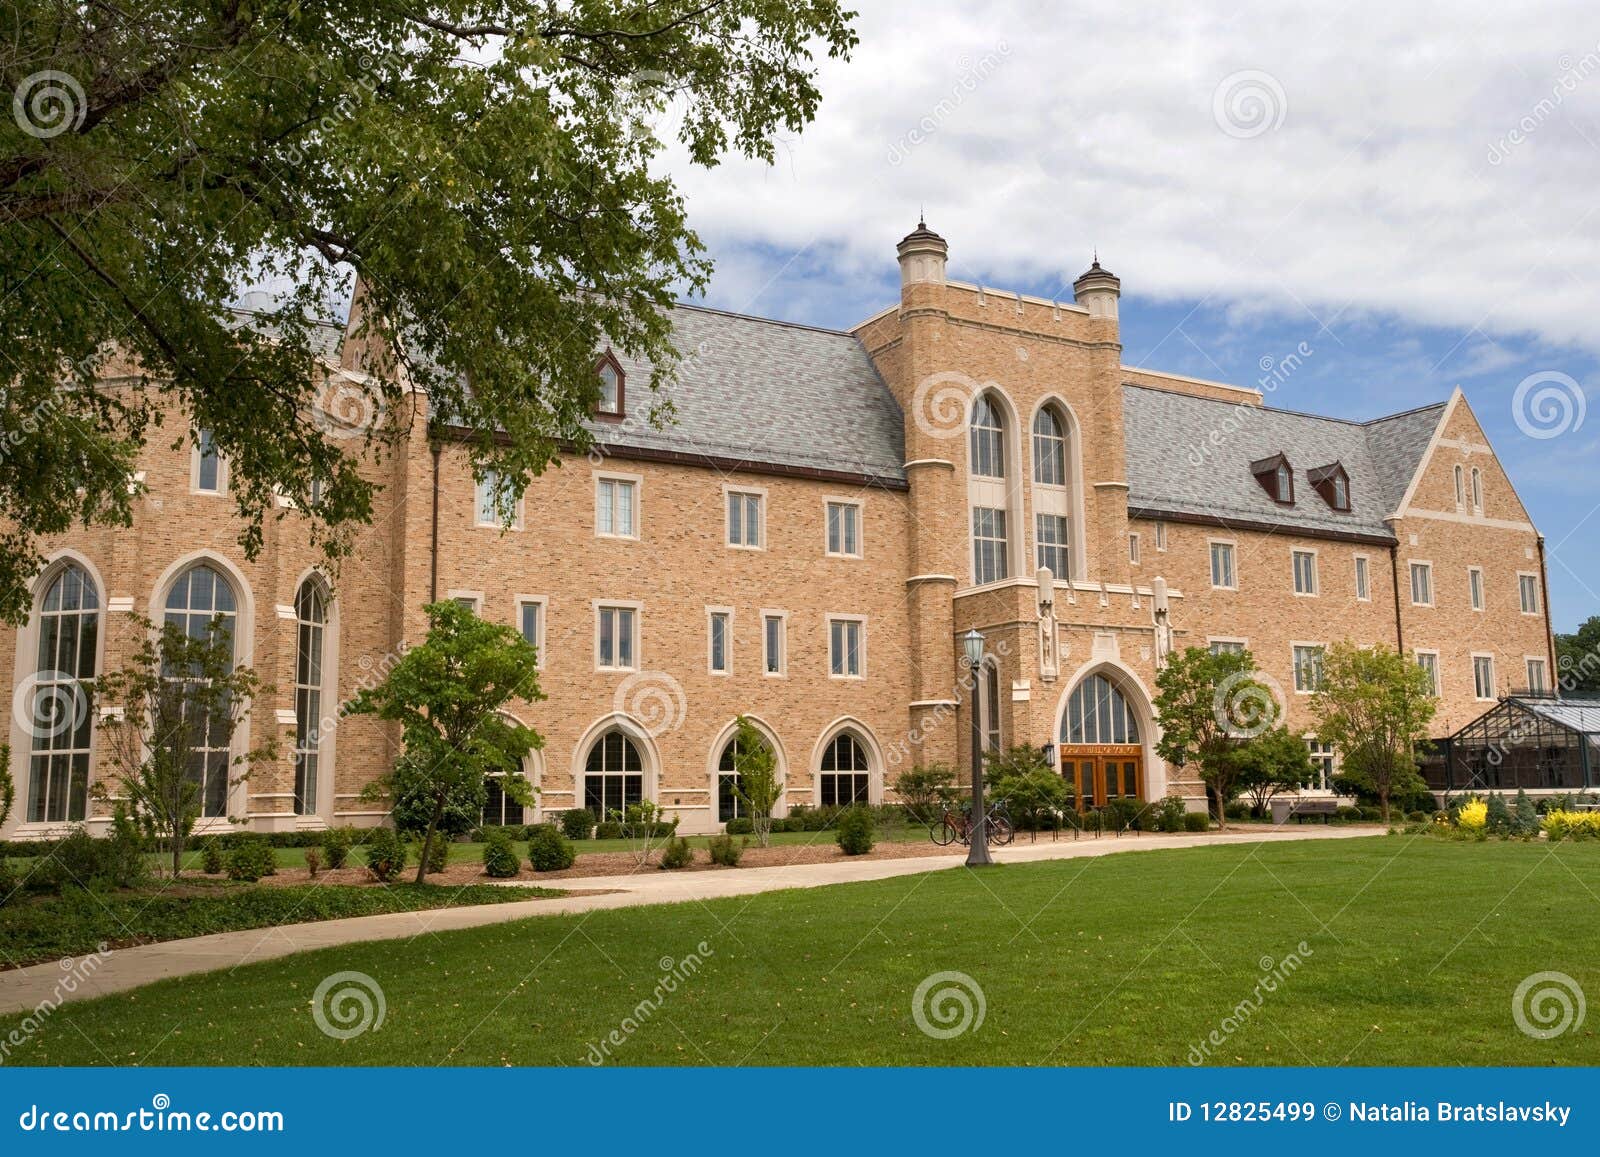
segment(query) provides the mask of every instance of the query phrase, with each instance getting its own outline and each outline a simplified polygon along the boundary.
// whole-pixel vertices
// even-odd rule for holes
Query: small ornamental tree
[[[390,669],[383,683],[362,690],[350,704],[348,714],[368,714],[400,724],[404,753],[392,772],[368,787],[368,796],[384,795],[406,807],[424,834],[416,882],[423,883],[432,845],[451,811],[459,812],[485,797],[484,775],[500,772],[505,794],[525,806],[532,804],[531,789],[519,772],[523,757],[543,744],[539,735],[501,713],[513,698],[531,702],[545,698],[538,687],[535,649],[513,627],[489,622],[450,599],[425,606],[430,626],[426,641],[409,649]]]
[[[1282,711],[1272,688],[1259,678],[1254,660],[1249,651],[1214,653],[1204,647],[1191,647],[1172,655],[1157,677],[1158,695],[1155,704],[1163,735],[1155,750],[1163,759],[1176,766],[1195,766],[1215,797],[1218,829],[1226,828],[1226,804],[1236,796],[1241,772],[1240,750],[1276,724]]]
[[[1347,641],[1334,644],[1324,656],[1321,680],[1311,704],[1320,742],[1338,747],[1345,781],[1378,797],[1384,823],[1388,823],[1390,797],[1411,795],[1427,789],[1419,771],[1417,751],[1428,742],[1428,729],[1438,707],[1428,672],[1394,650],[1382,646],[1364,647]]]
[[[1316,771],[1304,740],[1281,726],[1267,730],[1252,742],[1239,746],[1233,757],[1237,767],[1236,788],[1249,799],[1256,815],[1264,814],[1274,795],[1296,791],[1315,782]]]
[[[1068,795],[1067,782],[1048,764],[1039,748],[1019,744],[1000,752],[990,752],[986,758],[986,775],[989,779],[991,800],[1007,800],[1011,814],[1037,838],[1037,829],[1065,808]]]
[[[179,874],[186,842],[203,810],[202,786],[194,767],[197,754],[206,750],[215,761],[208,775],[225,777],[228,790],[246,779],[254,767],[277,757],[271,741],[244,754],[232,755],[232,739],[257,698],[271,692],[250,668],[234,665],[233,643],[226,620],[218,615],[205,635],[196,638],[170,622],[157,632],[149,620],[135,617],[143,642],[123,670],[105,675],[95,683],[95,702],[110,708],[114,722],[102,730],[112,777],[95,785],[94,796],[104,802],[122,801],[145,834],[168,844],[173,877]]]
[[[952,803],[957,796],[954,771],[941,763],[910,768],[895,780],[894,789],[909,816],[917,823],[933,824],[943,808]]]
[[[733,790],[751,819],[758,846],[769,847],[773,812],[782,796],[783,786],[778,777],[776,756],[766,738],[747,716],[740,715],[734,739],[733,760],[736,775]]]

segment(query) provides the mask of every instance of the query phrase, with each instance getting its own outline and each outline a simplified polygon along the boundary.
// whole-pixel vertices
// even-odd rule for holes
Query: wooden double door
[[[1103,806],[1112,799],[1125,798],[1140,799],[1143,793],[1143,748],[1137,745],[1064,745],[1060,748],[1061,772],[1074,796],[1079,810]]]

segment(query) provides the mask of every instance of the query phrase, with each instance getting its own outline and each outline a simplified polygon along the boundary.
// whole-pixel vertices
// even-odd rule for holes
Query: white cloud
[[[823,110],[802,138],[784,142],[776,167],[733,161],[706,172],[666,159],[688,195],[692,221],[718,254],[755,250],[719,275],[716,298],[729,304],[755,290],[798,250],[834,283],[888,284],[895,245],[925,204],[930,224],[951,241],[953,274],[1002,286],[1028,283],[1066,296],[1094,246],[1131,293],[1201,299],[1247,311],[1305,306],[1335,326],[1374,309],[1405,321],[1599,348],[1592,277],[1600,253],[1600,23],[1579,3],[1410,5],[1359,2],[1330,13],[1277,4],[1207,5],[873,2],[857,20],[862,42],[852,62],[822,62]],[[1213,100],[1222,79],[1247,70],[1266,74],[1269,120],[1280,88],[1282,124],[1251,136],[1218,128]],[[1490,339],[1473,357],[1494,358]]]

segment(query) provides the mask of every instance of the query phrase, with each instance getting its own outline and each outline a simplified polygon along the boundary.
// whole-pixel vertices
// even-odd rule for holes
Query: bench
[[[1271,802],[1273,824],[1278,825],[1286,823],[1291,817],[1303,823],[1307,817],[1322,817],[1325,823],[1334,817],[1339,805],[1337,800],[1328,798],[1274,798]]]

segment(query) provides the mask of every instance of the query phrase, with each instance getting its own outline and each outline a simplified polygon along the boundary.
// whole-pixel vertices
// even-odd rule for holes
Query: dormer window
[[[1347,512],[1351,509],[1348,474],[1338,461],[1312,470],[1307,473],[1308,480],[1332,510]]]
[[[1257,481],[1274,501],[1283,505],[1293,505],[1294,499],[1293,470],[1286,457],[1280,453],[1251,463],[1251,470]]]
[[[599,379],[600,393],[596,409],[597,413],[602,416],[621,417],[624,412],[624,374],[620,364],[609,350],[596,363],[596,373]]]

